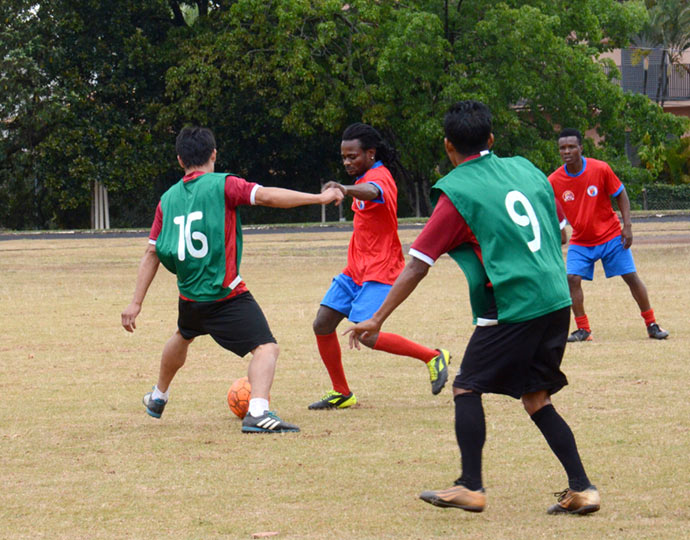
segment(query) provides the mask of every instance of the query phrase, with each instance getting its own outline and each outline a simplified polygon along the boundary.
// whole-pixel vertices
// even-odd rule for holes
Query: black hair
[[[181,130],[176,139],[176,152],[179,157],[186,168],[205,165],[209,160],[216,147],[215,137],[210,129],[202,127],[186,127]]]
[[[347,127],[342,134],[342,140],[345,141],[359,140],[362,149],[367,150],[373,148],[376,150],[375,159],[383,162],[383,164],[390,168],[397,160],[397,153],[393,147],[389,145],[377,130],[368,124],[360,123],[354,123]]]
[[[558,136],[558,140],[564,137],[569,137],[573,136],[577,138],[579,144],[582,145],[582,136],[579,130],[578,130],[574,128],[563,128]]]
[[[450,107],[444,118],[444,128],[445,136],[452,144],[459,153],[467,155],[477,153],[488,148],[488,141],[492,131],[492,116],[489,108],[483,103],[472,100],[464,100],[456,103]]]

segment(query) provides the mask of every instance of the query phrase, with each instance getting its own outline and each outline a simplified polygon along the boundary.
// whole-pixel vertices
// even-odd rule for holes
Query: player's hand
[[[324,191],[331,188],[336,188],[342,192],[343,196],[347,195],[346,191],[346,187],[339,183],[334,181],[330,181],[328,182],[322,186],[322,191]]]
[[[623,226],[621,230],[621,242],[624,249],[629,249],[633,242],[632,226],[629,224]]]
[[[336,205],[340,204],[343,200],[344,196],[343,192],[339,189],[335,187],[332,187],[322,190],[321,195],[322,200],[321,204],[328,204],[332,202]]]
[[[128,332],[134,332],[134,329],[136,329],[136,325],[135,320],[141,310],[141,304],[131,303],[123,311],[121,315],[121,319],[122,325]]]
[[[368,337],[368,336],[377,334],[380,330],[381,325],[377,323],[372,319],[369,319],[356,324],[343,332],[343,336],[349,334],[349,345],[351,349],[353,348],[360,349],[360,339]]]

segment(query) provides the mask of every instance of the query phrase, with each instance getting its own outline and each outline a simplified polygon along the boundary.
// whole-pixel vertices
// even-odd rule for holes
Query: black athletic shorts
[[[517,398],[527,393],[544,390],[552,394],[568,384],[566,376],[559,369],[566,344],[570,317],[570,308],[566,307],[534,319],[518,323],[506,323],[493,326],[478,326],[471,337],[465,352],[462,363],[452,386],[482,393],[504,394]]]
[[[262,310],[249,291],[226,300],[210,302],[195,302],[179,299],[178,314],[178,327],[180,332],[185,339],[191,339],[201,335],[209,334],[219,345],[241,357],[260,345],[267,343],[276,343]]]

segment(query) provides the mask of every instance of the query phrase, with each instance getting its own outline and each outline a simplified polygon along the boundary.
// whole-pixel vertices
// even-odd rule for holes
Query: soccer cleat
[[[486,497],[484,489],[473,491],[461,485],[455,485],[452,487],[444,490],[434,491],[425,491],[420,494],[420,499],[435,506],[447,508],[457,508],[472,512],[482,512],[486,505]]]
[[[600,509],[600,496],[596,487],[592,485],[583,491],[574,491],[569,488],[561,492],[553,493],[558,499],[558,503],[551,506],[547,509],[547,514],[558,514],[565,513],[582,515],[595,512]]]
[[[278,417],[273,411],[266,411],[262,416],[255,417],[248,413],[244,418],[242,424],[242,433],[272,433],[295,432],[301,431],[298,426],[285,422]]]
[[[591,332],[586,330],[582,328],[578,328],[567,338],[567,342],[573,342],[592,341]]]
[[[357,403],[356,396],[351,391],[349,394],[345,395],[334,390],[329,390],[322,398],[322,399],[309,405],[308,409],[314,410],[327,409],[333,409],[337,408],[339,409],[351,407]]]
[[[428,371],[429,369],[431,388],[432,394],[436,395],[440,393],[447,381],[448,377],[448,367],[451,357],[449,351],[442,349],[437,349],[438,354],[427,363]]]
[[[161,399],[152,399],[152,392],[148,392],[150,393],[145,394],[142,401],[146,408],[146,412],[151,416],[159,419],[161,416],[167,403],[167,402]]]
[[[656,322],[647,325],[647,330],[649,338],[656,339],[666,339],[669,335],[669,333],[661,328]]]

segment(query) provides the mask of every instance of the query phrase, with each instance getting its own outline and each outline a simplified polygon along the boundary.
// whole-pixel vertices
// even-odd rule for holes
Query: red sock
[[[582,315],[584,316],[575,317],[575,321],[578,329],[583,329],[587,331],[587,332],[591,332],[591,330],[588,319],[587,315]]]
[[[653,309],[650,308],[649,310],[642,312],[641,313],[641,317],[642,316],[647,326],[655,322],[655,317]]]
[[[373,349],[387,352],[393,354],[412,357],[427,363],[438,354],[437,350],[426,347],[401,336],[390,333],[379,332],[378,337]]]
[[[325,335],[316,335],[317,346],[322,360],[328,372],[335,391],[345,395],[350,393],[344,372],[341,355],[341,349],[338,338],[337,333],[335,332]]]

